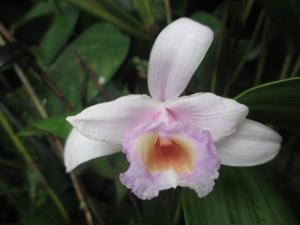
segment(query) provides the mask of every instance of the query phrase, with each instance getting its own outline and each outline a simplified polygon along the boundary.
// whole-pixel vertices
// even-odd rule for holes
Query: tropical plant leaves
[[[297,78],[292,78],[268,83],[257,86],[249,89],[238,95],[235,99],[240,102],[248,106],[250,112],[249,117],[264,122],[271,123],[280,127],[287,128],[295,128],[299,129],[300,119],[300,77],[295,77]]]
[[[10,29],[14,32],[16,30],[20,27],[28,22],[37,18],[53,12],[53,8],[50,6],[49,2],[44,1],[40,1],[31,8],[21,19],[13,24],[12,25]]]
[[[18,135],[27,137],[30,136],[39,135],[43,135],[47,133],[53,134],[54,135],[65,139],[68,135],[71,130],[71,126],[66,120],[67,115],[59,115],[61,116],[56,116],[39,121],[31,124],[18,133]]]
[[[58,12],[54,15],[54,19],[50,27],[46,33],[40,44],[40,48],[42,52],[42,54],[46,63],[50,63],[57,55],[62,48],[66,43],[70,36],[73,30],[79,16],[79,11],[75,8],[71,7],[67,7],[62,10],[62,14],[61,16]]]
[[[217,181],[214,189],[206,198],[199,198],[194,192],[184,188],[182,195],[184,214],[186,225],[231,225],[235,224],[242,225],[261,225],[281,225],[285,224],[292,225],[296,225],[297,223],[294,217],[288,209],[285,203],[278,192],[273,187],[259,172],[256,168],[237,168],[223,167],[220,172],[220,177]]]
[[[83,88],[86,90],[86,95],[87,99],[91,99],[98,92],[94,84],[90,81],[85,84],[84,80],[90,80],[89,76],[93,75],[98,80],[100,85],[106,84],[113,76],[125,58],[129,49],[129,38],[118,30],[110,25],[106,24],[95,24],[87,30],[65,49],[63,53],[59,56],[57,60],[48,70],[52,80],[57,84],[64,94],[76,108],[80,108]],[[49,109],[54,111],[58,109],[57,104],[56,106],[58,100],[52,96],[48,96],[48,105]],[[85,68],[81,67],[84,62]]]
[[[84,0],[86,1],[78,0],[67,0],[72,4],[76,5],[88,13],[106,21],[125,31],[134,36],[143,39],[148,39],[148,35],[145,30],[142,23],[133,16],[129,14],[124,10],[117,4],[110,0],[97,0],[99,1],[91,0]]]

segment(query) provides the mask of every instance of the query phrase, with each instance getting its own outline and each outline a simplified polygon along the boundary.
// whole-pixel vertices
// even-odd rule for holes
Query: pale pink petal
[[[154,102],[148,95],[129,95],[127,96],[121,97],[113,101],[102,103],[89,107],[75,116],[68,117],[67,119],[81,134],[90,139],[98,141],[105,141],[117,144],[121,144],[124,134],[132,129],[139,124],[150,119],[159,109],[159,104]]]
[[[83,136],[74,129],[73,129],[69,135],[66,141],[64,152],[64,160],[67,172],[69,172],[79,165],[85,162],[93,159],[99,157],[111,154],[117,152],[121,150],[121,146],[113,144],[91,140]]]
[[[239,124],[244,120],[248,113],[248,109],[246,106],[239,103],[234,100],[226,98],[220,97],[211,93],[200,93],[189,96],[185,96],[178,99],[174,101],[167,103],[165,106],[174,119],[188,125],[195,126],[199,128],[210,132],[214,141],[218,140],[234,132]]]
[[[205,55],[213,39],[213,33],[210,28],[187,18],[182,18],[173,22],[161,31],[155,42],[150,55],[148,71],[148,88],[153,99],[163,101],[175,99],[183,92],[195,71]]]
[[[240,126],[235,133],[216,143],[217,152],[221,160],[221,163],[225,165],[236,166],[252,166],[261,164],[266,162],[274,158],[277,154],[280,148],[281,143],[281,139],[280,135],[270,128],[262,124],[252,120],[246,119]]]
[[[212,140],[208,132],[203,131],[185,126],[179,123],[168,124],[157,121],[143,124],[137,127],[131,132],[126,135],[123,144],[123,151],[127,156],[130,166],[126,172],[120,175],[121,182],[137,196],[142,199],[150,199],[158,195],[159,191],[180,186],[189,187],[196,191],[200,198],[205,196],[213,189],[214,181],[218,176],[218,171],[220,163],[217,157]],[[159,142],[159,147],[156,146]]]

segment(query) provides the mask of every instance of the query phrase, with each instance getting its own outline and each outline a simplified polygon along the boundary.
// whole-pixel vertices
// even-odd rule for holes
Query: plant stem
[[[155,20],[154,16],[152,12],[150,0],[133,0],[133,3],[138,12],[141,19],[142,19],[147,30],[155,23]]]
[[[292,70],[291,74],[292,78],[293,76],[297,76],[299,72],[300,68],[300,55],[299,55],[295,64]]]
[[[48,87],[51,92],[63,103],[65,107],[68,111],[72,111],[74,110],[74,106],[73,106],[62,92],[54,83],[50,78],[46,72],[37,64],[35,62],[31,62],[31,65],[32,67],[40,78],[43,80]]]
[[[279,79],[283,79],[287,78],[288,74],[290,70],[292,60],[293,56],[293,52],[292,47],[288,47],[287,52],[285,56],[284,60],[280,74]]]
[[[226,81],[223,95],[225,96],[228,95],[229,90],[234,81],[236,80],[240,73],[246,62],[247,56],[250,50],[252,49],[255,42],[258,36],[260,30],[263,23],[264,17],[265,17],[264,12],[261,12],[259,16],[256,24],[254,30],[253,34],[248,45],[247,49],[242,57],[242,58],[237,67],[234,71],[232,77],[230,78]]]
[[[35,91],[31,85],[24,72],[19,66],[15,64],[14,67],[14,69],[16,73],[21,81],[24,87],[32,99],[33,102],[39,113],[43,118],[47,118],[48,116],[48,115],[42,103],[37,96],[36,92]]]
[[[48,118],[48,115],[41,101],[38,97],[23,70],[17,65],[14,66],[16,72],[29,95],[32,99],[36,108],[40,115],[43,119]],[[82,186],[77,178],[72,171],[70,174],[71,181],[77,197],[81,207],[80,207],[83,211],[85,215],[86,221],[88,225],[93,225],[94,223],[93,224],[91,213],[86,202],[84,194],[83,195],[84,190],[83,186]],[[49,139],[50,145],[54,147],[53,149],[57,151],[56,153],[60,158],[62,161],[64,152],[63,147],[59,139],[49,136],[48,141]],[[5,36],[6,39],[10,41],[15,41],[15,38],[13,36],[0,21],[0,33]],[[4,44],[6,43],[5,42],[0,35],[0,41]],[[53,196],[53,192],[52,194],[50,190],[49,194]]]
[[[164,0],[165,9],[166,21],[168,25],[172,20],[171,8],[170,4],[170,0]]]
[[[0,120],[1,124],[8,134],[15,146],[21,154],[28,165],[30,167],[35,171],[38,176],[41,183],[44,186],[53,202],[56,206],[62,215],[66,223],[68,223],[69,219],[68,214],[59,198],[58,198],[56,194],[49,185],[47,181],[34,162],[29,152],[25,147],[18,137],[13,131],[13,130],[1,109],[0,114]]]
[[[17,65],[16,64],[13,66],[15,71],[22,83],[28,93],[32,99],[33,102],[36,108],[43,118],[45,118],[48,116],[46,111],[43,106],[41,102],[38,98],[37,95],[31,85],[25,74],[21,68]],[[5,43],[4,39],[0,36],[0,45],[4,45]],[[0,26],[1,28],[1,24],[0,22]]]
[[[249,16],[253,6],[254,2],[254,0],[246,0],[245,8],[244,9],[242,14],[241,15],[241,21],[243,28]]]
[[[269,19],[266,19],[265,22],[262,36],[262,40],[261,47],[262,51],[261,56],[259,60],[257,69],[254,81],[255,85],[257,85],[261,83],[262,78],[265,66],[266,58],[267,60],[268,44],[268,37],[269,33],[270,21]]]
[[[226,22],[227,22],[229,9],[228,4],[228,2],[224,3],[226,4],[225,7],[222,22],[222,27],[217,48],[216,58],[217,58],[216,62],[217,62],[212,74],[211,86],[210,90],[212,91],[210,92],[216,93],[217,80],[218,76],[221,59],[222,52],[225,41],[226,26]]]
[[[65,107],[71,112],[74,108],[71,104],[55,84],[54,84],[46,73],[46,72],[41,69],[39,65],[38,65],[34,62],[30,63],[34,69],[41,78],[47,85],[52,92],[58,99],[62,101]],[[44,108],[39,100],[38,101],[37,95],[33,89],[23,70],[16,64],[15,63],[14,68],[14,69],[24,86],[32,98],[36,107],[41,115],[45,118],[47,117],[47,114]],[[9,42],[13,42],[17,40],[14,37],[8,30],[4,25],[4,24],[0,22],[0,32]],[[5,45],[6,41],[0,37],[0,44]]]
[[[97,91],[101,92],[103,91],[102,87],[97,78],[97,76],[89,64],[86,63],[83,59],[82,55],[77,51],[76,50],[74,54],[75,56],[75,57],[78,61],[82,70],[82,71],[87,73],[88,77],[94,85],[96,87]]]

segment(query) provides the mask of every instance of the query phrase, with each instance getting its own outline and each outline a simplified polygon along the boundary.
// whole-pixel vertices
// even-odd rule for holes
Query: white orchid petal
[[[280,148],[281,139],[280,135],[270,128],[262,124],[252,120],[246,119],[240,126],[235,133],[216,143],[217,151],[220,158],[222,164],[232,166],[252,166],[261,164],[266,162],[274,158],[277,154]]]
[[[111,144],[103,142],[100,142],[88,139],[80,134],[74,129],[73,129],[66,140],[64,156],[64,160],[67,172],[69,172],[79,165],[85,162],[93,159],[99,157],[111,154],[117,152],[121,150],[121,146],[119,145]]]
[[[148,70],[148,88],[153,99],[162,101],[175,99],[183,92],[195,71],[205,55],[213,39],[213,33],[211,29],[190,19],[182,18],[173,22],[165,28],[162,31],[157,38],[151,51]]]
[[[168,110],[175,119],[185,124],[193,126],[210,132],[214,141],[216,141],[229,135],[235,131],[237,126],[244,120],[248,113],[248,109],[246,106],[239,103],[234,100],[218,96],[211,93],[199,93],[189,96],[181,97],[174,101],[168,103],[166,106]]]
[[[150,118],[157,110],[158,104],[151,100],[150,96],[142,95],[130,95],[122,97],[110,102],[102,103],[89,107],[80,113],[75,116],[68,117],[67,119],[81,134],[90,139],[98,141],[104,141],[117,144],[121,143],[125,133],[134,128],[134,127]]]

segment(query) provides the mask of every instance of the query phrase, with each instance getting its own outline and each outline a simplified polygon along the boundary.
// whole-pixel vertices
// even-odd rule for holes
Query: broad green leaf
[[[214,189],[207,197],[199,198],[197,196],[193,191],[186,189],[183,190],[182,198],[183,202],[184,216],[186,225],[244,225],[296,225],[297,223],[294,217],[287,207],[285,202],[280,195],[259,171],[255,168],[237,168],[223,167],[220,172],[220,177],[217,181]]]
[[[126,57],[129,47],[129,38],[118,30],[110,25],[106,24],[95,24],[78,37],[74,42],[69,45],[59,57],[52,67],[50,67],[48,72],[53,80],[76,108],[80,108],[82,93],[81,93],[83,83],[82,80],[89,80],[89,76],[88,73],[93,74],[99,81],[101,85],[105,85],[113,76]],[[92,81],[89,81],[86,88],[87,92],[87,98],[90,99],[96,95],[97,91]],[[49,96],[48,103],[48,107],[52,112],[61,110],[61,108],[57,107],[57,99],[52,96]],[[80,64],[82,61],[89,70],[83,68]]]
[[[249,89],[238,95],[235,99],[240,102],[248,106],[250,111],[249,117],[260,121],[272,123],[273,124],[285,128],[299,128],[300,120],[300,77],[295,77],[297,78],[292,78],[268,83],[257,86]]]
[[[43,38],[40,44],[40,48],[42,52],[43,57],[46,62],[46,63],[50,63],[57,55],[62,48],[66,43],[70,36],[76,24],[79,14],[78,10],[74,8],[70,7],[66,8],[62,10],[62,15],[61,15],[57,13],[55,14],[54,19],[50,27]]]
[[[71,130],[71,126],[66,120],[67,115],[59,115],[61,116],[56,116],[45,119],[31,124],[20,132],[19,131],[18,135],[23,136],[27,136],[42,135],[48,133],[52,134],[59,137],[66,138]]]

